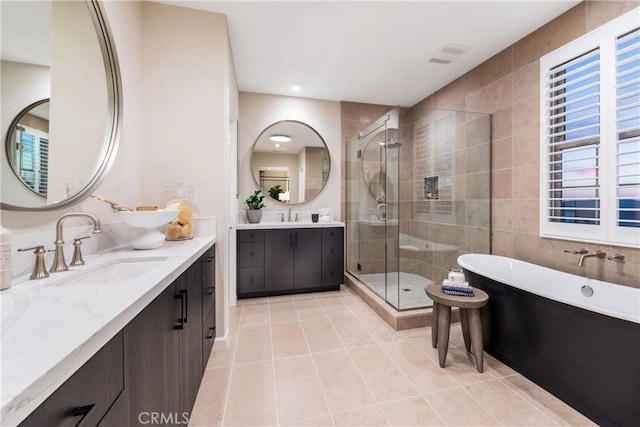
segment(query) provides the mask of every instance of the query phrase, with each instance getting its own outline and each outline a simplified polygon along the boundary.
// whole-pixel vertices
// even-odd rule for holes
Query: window
[[[541,58],[541,167],[540,236],[622,245],[640,246],[640,32],[637,9]]]

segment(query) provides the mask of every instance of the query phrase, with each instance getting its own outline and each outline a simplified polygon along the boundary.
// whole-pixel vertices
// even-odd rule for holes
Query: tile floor
[[[190,426],[413,426],[568,425],[581,426],[594,424],[562,402],[490,356],[485,355],[485,373],[476,372],[472,358],[465,353],[459,325],[453,324],[446,368],[439,369],[436,352],[431,346],[430,327],[396,332],[380,319],[346,287],[342,291],[245,300],[230,309],[230,337],[227,349],[212,351],[191,417]]]

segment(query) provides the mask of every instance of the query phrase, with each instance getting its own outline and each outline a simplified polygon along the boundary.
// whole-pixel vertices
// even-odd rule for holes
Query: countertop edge
[[[344,228],[345,224],[338,221],[331,221],[329,222],[319,222],[315,223],[311,222],[270,222],[250,224],[248,223],[241,223],[236,225],[236,230],[245,230],[268,229],[285,229],[308,228]]]
[[[143,294],[133,301],[80,344],[69,352],[64,358],[47,369],[46,373],[40,377],[19,393],[9,396],[2,396],[1,421],[2,426],[17,425],[25,419],[105,345],[110,340],[132,320],[185,271],[203,254],[217,242],[216,237],[210,236],[199,237],[205,239],[199,248],[188,256],[172,271],[146,290]]]

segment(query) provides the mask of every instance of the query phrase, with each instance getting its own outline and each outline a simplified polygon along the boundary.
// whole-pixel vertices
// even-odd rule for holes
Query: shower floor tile
[[[365,284],[383,299],[384,299],[395,308],[401,310],[429,307],[433,305],[433,301],[425,293],[424,288],[434,282],[424,277],[416,274],[400,272],[399,277],[399,287],[396,281],[398,277],[395,273],[389,274],[387,282],[387,291],[385,296],[385,273],[365,274],[361,274],[359,277],[360,282]],[[400,299],[398,302],[398,291],[400,288]]]

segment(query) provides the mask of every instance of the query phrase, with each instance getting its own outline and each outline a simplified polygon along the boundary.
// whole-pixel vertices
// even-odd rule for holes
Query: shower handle
[[[381,203],[377,205],[377,215],[379,220],[382,221],[386,221],[387,219],[387,204],[385,203]]]

